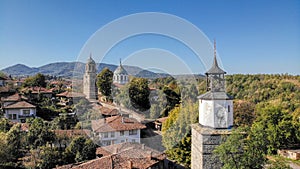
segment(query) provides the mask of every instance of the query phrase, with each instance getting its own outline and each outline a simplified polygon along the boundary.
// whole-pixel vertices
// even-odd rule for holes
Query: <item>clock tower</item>
[[[207,88],[207,92],[199,96],[198,95],[199,103],[199,123],[192,125],[192,140],[191,165],[192,169],[218,169],[222,167],[220,161],[213,156],[213,152],[214,148],[220,144],[222,135],[227,135],[231,133],[230,130],[233,125],[233,98],[225,92],[225,77],[226,72],[219,67],[216,56],[216,42],[214,42],[214,58],[213,63],[211,67],[206,73]]]
[[[224,77],[226,72],[221,69],[218,65],[216,57],[216,44],[214,41],[214,58],[212,67],[206,72],[207,90],[205,94],[198,96],[199,102],[199,123],[200,125],[217,129],[231,128],[233,125],[233,98],[225,92],[225,81]]]

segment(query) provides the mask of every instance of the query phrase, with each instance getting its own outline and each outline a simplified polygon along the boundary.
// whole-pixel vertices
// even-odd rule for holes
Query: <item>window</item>
[[[111,137],[115,137],[115,132],[111,132]]]
[[[134,139],[132,139],[132,142],[135,143],[137,141]]]
[[[125,141],[126,140],[121,140],[121,143],[124,143]]]
[[[102,133],[102,137],[104,138],[108,138],[108,132],[104,132],[106,133]]]
[[[111,145],[111,141],[102,141],[102,145],[104,146],[108,146]]]
[[[120,136],[123,136],[124,135],[124,131],[120,131]]]
[[[228,112],[230,112],[230,105],[228,105]]]
[[[129,135],[137,135],[137,130],[130,130],[129,133]]]
[[[29,116],[30,114],[30,110],[28,109],[24,109],[23,112],[24,117],[25,116]]]
[[[16,120],[17,118],[17,114],[9,114],[9,117],[8,118],[12,120]]]

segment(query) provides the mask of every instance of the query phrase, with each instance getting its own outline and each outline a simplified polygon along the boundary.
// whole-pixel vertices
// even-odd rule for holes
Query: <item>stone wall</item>
[[[222,166],[221,162],[213,155],[213,150],[221,143],[222,135],[227,135],[231,133],[230,130],[224,129],[215,129],[199,126],[201,125],[197,123],[192,125],[192,142],[191,163],[191,168],[194,169],[220,169]]]

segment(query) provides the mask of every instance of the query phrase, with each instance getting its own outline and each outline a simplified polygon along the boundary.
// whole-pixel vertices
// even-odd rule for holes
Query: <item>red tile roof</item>
[[[26,91],[31,91],[31,93],[35,93],[33,94],[38,93],[53,93],[53,89],[48,89],[41,87],[36,86],[34,87],[29,87],[25,88],[22,90],[23,92]]]
[[[73,130],[54,130],[54,133],[59,136],[65,136],[70,138],[76,136],[89,136],[91,135],[91,131],[86,129],[75,129]]]
[[[166,121],[168,117],[164,117],[156,119],[156,122],[162,123]]]
[[[120,115],[117,116],[114,116],[102,119],[96,120],[92,120],[92,128],[94,132],[102,132],[121,131],[138,129],[143,129],[147,127],[136,120],[132,118],[123,117]]]
[[[21,97],[17,92],[16,94],[8,96],[9,97],[3,97],[2,96],[1,101],[20,101]]]
[[[76,97],[85,97],[85,95],[81,93],[73,92],[65,91],[65,92],[57,94],[56,95],[56,96],[63,97],[69,97],[67,98]]]
[[[116,109],[110,109],[106,107],[101,107],[100,110],[101,114],[109,116],[114,116],[119,114],[119,111]]]
[[[14,103],[4,107],[6,109],[11,109],[26,108],[33,108],[37,107],[25,101],[20,101],[15,103]]]
[[[96,159],[89,161],[85,163],[78,164],[74,164],[58,167],[58,169],[67,169],[71,168],[76,169],[133,169],[131,168],[140,169],[145,169],[151,167],[166,158],[165,154],[150,148],[138,143],[122,143],[120,144],[119,144],[108,146],[111,149],[120,148],[119,152],[106,155],[98,159]],[[98,148],[97,151],[98,153],[98,149],[104,149],[102,148]]]

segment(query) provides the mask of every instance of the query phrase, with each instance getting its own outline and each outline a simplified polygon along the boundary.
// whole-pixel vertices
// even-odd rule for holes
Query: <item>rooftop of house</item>
[[[81,136],[89,136],[91,135],[91,131],[86,129],[76,129],[72,130],[54,130],[54,133],[59,136],[62,136],[70,138],[72,137]]]
[[[96,120],[92,120],[92,128],[94,132],[103,132],[120,131],[132,130],[139,129],[143,129],[147,127],[136,120],[132,118],[129,118],[118,115],[119,116],[114,116],[106,118]]]
[[[22,100],[28,100],[28,98],[18,93],[16,93],[14,94],[6,97],[2,97],[1,100],[1,101],[6,102],[14,102]]]
[[[162,123],[166,121],[168,117],[164,117],[156,119],[156,122],[161,123]]]
[[[58,167],[60,169],[74,168],[75,169],[91,169],[89,168],[98,169],[102,168],[109,169],[133,169],[131,168],[140,169],[144,169],[148,168],[165,159],[166,157],[164,153],[157,151],[146,146],[142,144],[136,143],[120,143],[122,144],[117,144],[105,147],[105,149],[101,147],[97,149],[97,154],[101,153],[106,152],[106,154],[100,154],[104,156],[103,157],[89,161],[85,163],[78,164],[74,164]],[[116,153],[116,148],[118,150]]]
[[[53,93],[53,89],[47,89],[43,87],[33,86],[35,87],[28,87],[23,89],[22,92],[31,91],[31,93],[35,94],[38,93]]]
[[[103,105],[100,109],[101,114],[108,116],[115,116],[119,114],[119,111],[116,109],[111,109],[107,107],[103,107]]]
[[[17,102],[4,107],[6,109],[13,109],[28,108],[35,108],[37,107],[25,101],[19,101]]]
[[[58,94],[56,94],[56,96],[61,97],[65,97],[72,98],[74,97],[78,98],[82,97],[82,98],[86,96],[82,93],[73,92],[67,91],[66,91]]]

